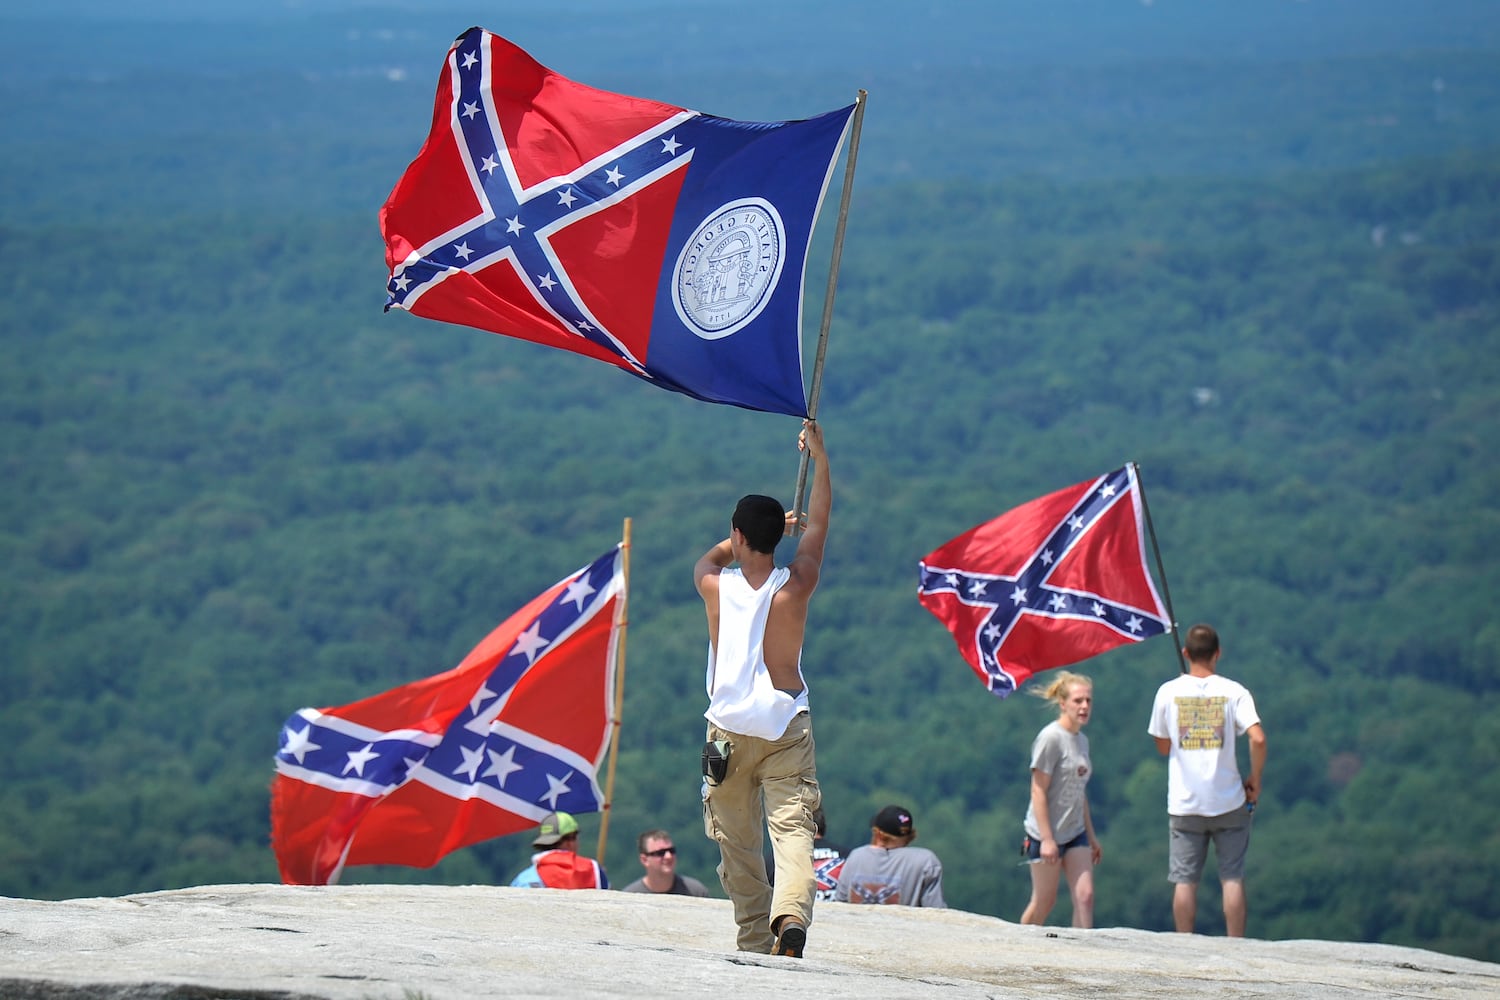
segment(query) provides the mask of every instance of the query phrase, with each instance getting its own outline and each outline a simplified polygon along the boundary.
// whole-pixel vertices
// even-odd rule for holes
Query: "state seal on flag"
[[[776,208],[762,198],[750,198],[726,204],[711,214],[696,228],[678,257],[673,276],[674,306],[683,323],[701,339],[718,340],[734,334],[756,318],[769,300],[779,280],[785,257],[785,228]]]

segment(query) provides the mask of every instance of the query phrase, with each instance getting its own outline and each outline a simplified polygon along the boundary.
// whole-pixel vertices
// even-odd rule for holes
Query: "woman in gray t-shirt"
[[[1087,677],[1065,671],[1044,688],[1032,687],[1031,692],[1058,704],[1059,718],[1042,729],[1034,741],[1031,756],[1030,804],[1024,822],[1026,836],[1024,847],[1031,864],[1032,894],[1020,923],[1043,924],[1056,902],[1060,876],[1066,873],[1073,907],[1073,927],[1093,927],[1093,868],[1102,856],[1089,811],[1085,788],[1092,772],[1087,739],[1081,731],[1092,714],[1092,681]]]

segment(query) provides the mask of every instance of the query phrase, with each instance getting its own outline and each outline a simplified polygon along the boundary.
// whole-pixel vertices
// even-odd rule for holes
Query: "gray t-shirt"
[[[678,874],[674,876],[674,884],[664,894],[677,894],[698,897],[709,897],[708,888],[700,881],[690,877]],[[622,891],[636,893],[643,893],[654,894],[654,890],[648,887],[643,877],[625,886]]]
[[[865,845],[853,850],[844,862],[834,897],[836,901],[856,903],[904,905],[938,908],[947,908],[942,893],[942,864],[934,853],[924,848],[909,846],[888,849]]]
[[[1048,815],[1054,838],[1059,845],[1067,843],[1085,832],[1085,791],[1092,770],[1087,737],[1080,733],[1071,733],[1055,720],[1042,729],[1033,743],[1030,768],[1049,775],[1050,781],[1046,796]],[[1029,836],[1040,839],[1041,835],[1032,805],[1028,805],[1023,827]]]

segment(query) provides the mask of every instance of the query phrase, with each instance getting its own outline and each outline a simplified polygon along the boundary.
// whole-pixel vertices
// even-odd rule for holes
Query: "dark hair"
[[[647,853],[647,845],[650,840],[657,839],[671,841],[672,837],[666,830],[658,829],[651,829],[640,834],[638,838],[638,853],[643,854]]]
[[[768,496],[751,494],[742,498],[736,507],[732,519],[732,526],[744,535],[750,548],[757,553],[772,554],[786,530],[786,515],[784,507],[776,500]]]
[[[1196,624],[1189,629],[1184,644],[1184,652],[1191,663],[1203,663],[1212,659],[1220,650],[1220,641],[1217,633],[1211,626],[1204,624]]]
[[[821,838],[826,836],[826,820],[824,812],[821,805],[813,810],[813,818],[817,837]]]

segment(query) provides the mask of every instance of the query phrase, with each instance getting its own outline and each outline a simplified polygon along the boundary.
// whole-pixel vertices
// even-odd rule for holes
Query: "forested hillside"
[[[946,539],[1021,502],[1134,460],[1141,464],[1178,620],[1215,622],[1226,639],[1222,670],[1253,689],[1271,744],[1250,862],[1251,935],[1402,942],[1496,961],[1500,944],[1500,627],[1494,620],[1500,538],[1500,154],[1480,140],[1498,84],[1478,53],[1444,58],[1475,70],[1464,119],[1419,126],[1437,149],[1376,156],[1363,129],[1306,140],[1320,155],[1289,172],[1301,124],[1266,134],[1257,163],[1198,146],[1187,170],[1097,123],[1085,144],[1058,118],[990,140],[1018,164],[1028,141],[1046,149],[1053,169],[1019,172],[976,159],[900,176],[897,114],[872,94],[871,129],[846,244],[821,402],[835,487],[834,527],[806,651],[830,833],[853,845],[888,800],[912,807],[923,842],[945,859],[952,905],[1016,920],[1030,888],[1017,854],[1030,740],[1051,715],[1036,699],[989,697],[915,598],[917,559]],[[697,404],[578,357],[380,310],[385,275],[373,211],[425,128],[425,120],[356,143],[340,128],[292,124],[261,187],[244,161],[204,175],[214,142],[136,143],[126,128],[100,138],[115,170],[105,191],[70,160],[44,175],[61,138],[32,131],[0,176],[15,181],[0,213],[0,566],[0,718],[12,768],[0,791],[0,894],[54,899],[277,877],[267,843],[267,791],[280,723],[297,707],[341,704],[453,665],[500,619],[617,540],[628,516],[634,538],[626,703],[607,865],[633,878],[633,833],[659,823],[675,830],[684,870],[713,884],[713,855],[697,817],[705,629],[689,571],[745,491],[789,497],[797,472],[796,420]],[[1178,668],[1169,642],[1160,639],[1083,664],[1096,683],[1091,801],[1106,855],[1098,874],[1097,923],[1168,929],[1164,767],[1144,731],[1153,691]],[[457,852],[432,870],[350,869],[345,881],[507,882],[529,854],[520,835]],[[1367,63],[1311,62],[1308,78],[1389,80]],[[1199,929],[1221,932],[1207,886]],[[175,101],[151,79],[129,78],[153,100]],[[272,74],[260,96],[299,93]],[[1231,108],[1255,104],[1252,72]],[[257,143],[225,124],[237,153]]]

